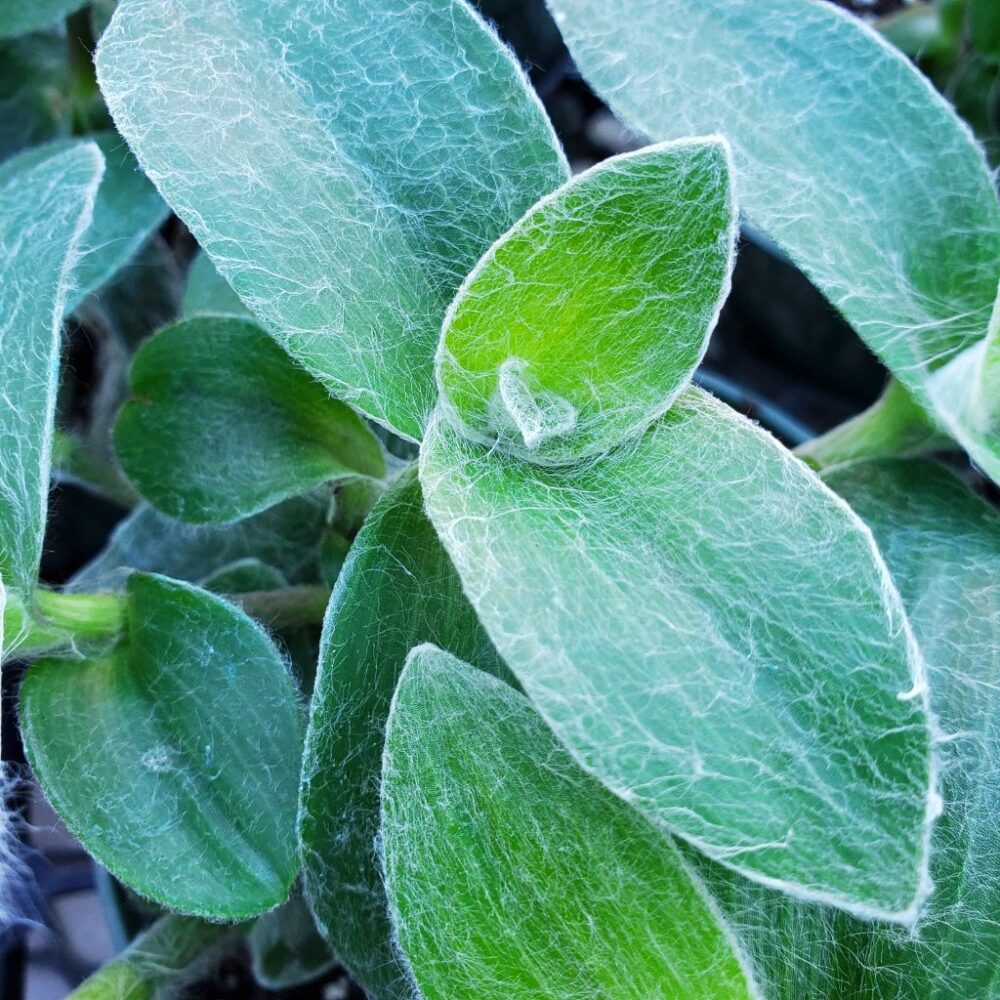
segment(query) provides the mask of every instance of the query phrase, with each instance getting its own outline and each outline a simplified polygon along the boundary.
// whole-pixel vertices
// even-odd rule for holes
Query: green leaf
[[[185,318],[201,314],[226,315],[249,317],[251,315],[226,280],[218,273],[207,254],[199,250],[189,267],[183,305],[183,311]]]
[[[1000,517],[949,472],[935,463],[916,459],[856,463],[830,472],[825,480],[847,498],[871,527],[899,587],[916,636],[927,657],[932,708],[940,729],[943,811],[933,828],[930,871],[935,887],[915,927],[904,930],[883,924],[863,922],[765,890],[703,861],[697,863],[751,954],[765,995],[771,1000],[971,1000],[999,1000],[1000,984],[995,967],[1000,940],[996,917],[1000,904],[1000,864],[995,847],[1000,801],[1000,697],[997,686],[996,651],[1000,643],[1000,589],[995,570],[1000,552]]]
[[[167,578],[136,573],[127,581],[128,636],[106,655],[85,660],[42,659],[29,670],[21,694],[21,724],[31,765],[52,806],[89,851],[123,883],[167,908],[212,919],[239,919],[268,910],[286,898],[297,869],[294,839],[296,784],[302,750],[302,725],[294,687],[281,659],[262,628],[219,597]]]
[[[339,577],[327,613],[304,756],[299,825],[304,884],[314,915],[339,958],[373,998],[410,998],[409,980],[394,948],[382,881],[372,847],[378,832],[380,772],[389,705],[409,650],[429,640],[486,670],[506,675],[506,670],[464,596],[458,576],[424,514],[420,487],[413,474],[405,474],[378,502],[352,546]]]
[[[578,767],[519,693],[432,646],[423,645],[410,654],[389,716],[383,772],[382,839],[387,886],[396,930],[422,996],[432,1000],[491,997],[575,1000],[580,997],[733,1000],[755,996],[724,926],[672,842]]]
[[[92,220],[84,238],[71,277],[64,309],[67,315],[73,312],[88,294],[99,289],[132,259],[149,237],[165,220],[169,210],[149,181],[144,176],[121,138],[113,133],[102,133],[91,137],[104,155],[106,169],[95,201]],[[25,151],[0,167],[0,185],[17,172],[61,154],[77,144],[77,140],[61,140]]]
[[[541,201],[482,258],[460,289],[449,310],[438,354],[438,379],[450,418],[478,441],[499,442],[507,450],[543,464],[559,464],[603,452],[645,429],[681,393],[704,354],[709,334],[728,291],[736,232],[736,213],[730,190],[728,152],[723,142],[689,139],[606,160]]]
[[[345,404],[331,398],[323,387],[298,366],[253,322],[235,317],[204,317],[183,321],[165,329],[145,343],[136,356],[131,372],[132,400],[123,407],[114,431],[115,447],[125,473],[143,496],[168,515],[196,523],[236,520],[333,479],[385,475],[385,461],[379,443],[365,423]]]
[[[12,37],[49,27],[85,5],[87,0],[7,0],[0,9],[0,38]]]
[[[25,594],[33,588],[39,563],[46,508],[55,399],[58,377],[61,321],[72,264],[91,216],[103,168],[101,153],[92,143],[76,144],[43,161],[4,167],[0,180],[0,357],[4,358],[0,370],[0,574],[8,586]]]
[[[749,877],[871,916],[910,921],[926,886],[932,775],[923,665],[897,595],[869,533],[847,507],[774,440],[701,390],[689,389],[639,441],[585,467],[547,471],[467,441],[442,419],[433,421],[424,444],[420,474],[429,515],[458,570],[467,594],[501,655],[561,740],[603,782],[647,815]]]
[[[996,1000],[1000,995],[996,958],[1000,951],[1000,858],[995,847],[1000,813],[1000,695],[996,656],[1000,643],[1000,582],[995,569],[1000,562],[1000,516],[947,470],[931,462],[899,461],[876,464],[861,463],[831,472],[826,481],[850,502],[872,529],[898,585],[928,664],[932,706],[941,729],[943,817],[934,826],[930,869],[936,887],[914,936],[886,927],[870,932],[870,944],[859,954],[859,964],[867,973],[866,996],[911,997],[915,1000]]]
[[[294,893],[280,908],[258,917],[247,936],[254,976],[258,983],[274,992],[309,982],[336,964],[328,946],[318,930],[302,894]]]
[[[598,0],[553,0],[553,7],[574,58],[587,80],[630,125],[659,140],[694,134],[720,133],[733,145],[738,202],[750,221],[773,238],[834,304],[915,398],[1000,479],[1000,440],[986,441],[968,429],[962,393],[942,396],[928,385],[934,374],[983,341],[997,295],[1000,252],[1000,206],[983,154],[968,128],[911,64],[857,19],[820,0],[629,0],[613,5]]]
[[[199,582],[238,560],[254,557],[273,567],[293,583],[316,579],[319,549],[331,511],[330,499],[317,493],[291,499],[249,518],[228,525],[192,525],[171,519],[147,506],[140,506],[117,526],[105,548],[72,580],[71,589],[81,591],[119,589],[131,569],[153,572],[192,582]]]
[[[239,295],[286,349],[334,393],[403,436],[418,439],[435,399],[433,358],[447,304],[482,253],[538,199],[566,179],[566,166],[544,113],[512,57],[462,0],[319,0],[308,5],[254,0],[123,0],[101,41],[97,62],[101,87],[116,122],[150,176]]]
[[[68,131],[70,102],[68,96],[70,85],[66,36],[53,32],[28,35],[17,39],[0,41],[0,161],[21,150],[55,138]]]

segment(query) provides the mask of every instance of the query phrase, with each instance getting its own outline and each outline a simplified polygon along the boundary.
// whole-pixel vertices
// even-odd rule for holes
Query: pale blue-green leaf
[[[172,910],[215,919],[240,919],[266,911],[286,899],[298,866],[294,833],[297,783],[302,747],[302,723],[295,689],[282,659],[262,628],[226,601],[197,588],[162,577],[135,573],[127,581],[127,636],[110,651],[86,660],[42,659],[29,670],[21,693],[21,727],[31,765],[48,799],[67,826],[105,867],[135,891]]]
[[[435,399],[433,357],[446,307],[461,282],[487,247],[538,199],[566,179],[566,166],[546,117],[512,56],[462,0],[313,0],[123,0],[101,41],[97,62],[101,87],[114,118],[147,172],[246,304],[289,351],[336,394],[404,436],[418,439]]]
[[[83,234],[89,224],[103,168],[101,153],[92,143],[80,143],[40,162],[28,162],[21,167],[6,165],[0,185],[0,373],[0,573],[10,587],[26,593],[34,586],[41,549],[49,482],[50,453],[58,373],[61,323],[72,269]]]
[[[739,205],[751,221],[772,236],[838,308],[910,392],[996,476],[1000,476],[1000,449],[969,425],[965,399],[973,383],[964,379],[960,392],[934,393],[928,383],[934,374],[983,341],[997,296],[1000,253],[1000,207],[986,162],[970,131],[908,60],[857,19],[821,0],[627,0],[613,5],[597,0],[550,0],[566,40],[584,76],[627,122],[658,140],[710,132],[723,134],[733,145]]]
[[[253,321],[231,316],[198,316],[167,327],[142,345],[131,367],[131,398],[120,411],[114,430],[114,447],[123,469],[140,494],[168,515],[197,523],[232,521],[257,512],[329,481],[384,476],[386,465],[381,445],[366,423],[346,404],[330,397],[325,387],[303,370]]]
[[[752,878],[868,915],[910,922],[927,888],[927,840],[935,799],[924,669],[899,599],[867,529],[809,470],[764,433],[704,392],[691,387],[640,440],[584,467],[546,471],[466,440],[440,417],[430,423],[419,470],[427,509],[487,633],[557,735],[590,770],[633,805],[713,856]]]
[[[0,9],[0,38],[14,37],[49,27],[84,6],[88,0],[5,0]]]
[[[429,1000],[478,1000],[485,997],[558,1000],[599,997],[603,1000],[748,1000],[756,995],[726,928],[673,843],[645,819],[582,771],[521,694],[430,644],[414,648],[402,674],[388,720],[382,774],[382,846],[387,889],[396,933],[421,994]]]
[[[183,311],[185,318],[200,314],[231,315],[249,317],[250,313],[225,279],[219,274],[208,255],[199,250],[189,267],[183,303]]]
[[[304,757],[299,822],[304,884],[314,914],[337,954],[370,995],[381,1000],[401,1000],[410,996],[408,977],[394,950],[383,885],[373,850],[379,822],[379,784],[386,721],[392,696],[410,648],[431,641],[480,667],[502,675],[507,671],[463,594],[461,582],[424,513],[420,488],[415,476],[408,472],[380,499],[355,540],[336,585],[327,614]]]
[[[728,289],[734,256],[737,218],[731,190],[728,150],[723,141],[708,139],[664,144],[606,160],[541,201],[486,254],[464,282],[448,311],[438,352],[438,381],[449,417],[470,436],[544,465],[563,464],[604,452],[645,429],[687,385],[702,356]]]
[[[93,218],[84,238],[70,280],[65,306],[66,314],[72,313],[89,293],[96,291],[115,275],[118,270],[129,261],[169,214],[169,210],[152,185],[144,176],[121,138],[113,133],[102,133],[91,137],[104,155],[106,167],[93,210]],[[0,167],[0,184],[16,172],[60,154],[74,145],[76,140],[62,140],[28,150]]]
[[[943,467],[921,459],[856,463],[827,473],[827,482],[848,499],[873,530],[903,597],[916,636],[927,656],[932,708],[941,728],[943,814],[933,828],[930,871],[935,887],[915,927],[906,931],[883,924],[866,923],[765,890],[715,866],[695,859],[751,954],[768,1000],[999,1000],[1000,991],[996,957],[1000,948],[1000,866],[997,831],[1000,827],[1000,683],[997,654],[1000,643],[1000,589],[995,570],[1000,554],[1000,516]]]
[[[330,498],[319,493],[293,498],[251,517],[226,525],[192,525],[172,519],[147,506],[140,506],[117,526],[106,546],[72,581],[70,589],[77,591],[120,589],[131,570],[153,572],[192,582],[204,580],[223,568],[245,558],[256,558],[275,568],[294,584],[315,578],[318,572],[319,548],[332,512]]]

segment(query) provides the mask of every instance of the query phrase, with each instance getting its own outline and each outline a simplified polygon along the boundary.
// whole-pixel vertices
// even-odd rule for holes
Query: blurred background
[[[80,305],[67,325],[56,466],[42,574],[48,584],[65,584],[100,552],[115,524],[129,511],[133,497],[112,470],[107,434],[123,392],[129,359],[138,342],[179,314],[187,269],[198,247],[184,226],[171,216],[119,275]],[[792,446],[843,421],[875,401],[886,380],[886,371],[824,300],[764,237],[745,230],[730,296],[698,377],[702,384],[741,412],[759,421]],[[0,996],[5,1000],[60,998],[122,947],[156,915],[94,863],[64,829],[30,783],[16,727],[15,699],[21,673],[16,665],[4,670],[2,752],[9,771],[5,792],[13,865],[0,888]],[[49,30],[0,41],[0,160],[52,139],[113,129],[95,82],[91,53],[114,8],[114,0],[96,0]],[[868,20],[921,67],[980,137],[994,166],[1000,161],[1000,31],[972,32],[969,0],[843,2],[839,5]],[[575,171],[643,144],[616,121],[578,75],[542,0],[479,0],[478,6],[520,58],[552,120]],[[269,991],[249,973],[246,955],[238,952],[208,978],[187,988],[189,997],[314,997],[343,1000],[363,995],[331,961],[316,934],[300,927],[296,945],[312,948],[313,979]],[[281,963],[281,936],[254,946]]]

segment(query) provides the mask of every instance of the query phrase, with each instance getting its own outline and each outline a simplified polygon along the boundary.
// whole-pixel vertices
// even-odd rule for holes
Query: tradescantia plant
[[[340,961],[372,998],[1000,998],[998,672],[1000,519],[931,453],[964,449],[985,475],[1000,483],[1000,206],[980,146],[942,98],[872,30],[821,0],[552,0],[553,13],[582,75],[647,145],[572,176],[553,129],[515,60],[465,0],[120,0],[99,41],[96,79],[119,134],[57,141],[16,153],[0,166],[0,565],[5,669],[26,661],[18,717],[30,765],[53,808],[99,863],[162,913],[128,950],[80,987],[79,997],[161,996],[244,938],[260,982],[280,990]],[[875,407],[794,453],[691,381],[730,289],[741,218],[776,242],[890,369],[894,380]],[[55,425],[63,317],[100,307],[117,332],[129,379],[113,393],[115,459],[95,485],[138,503],[100,555],[62,591],[38,584],[51,462],[86,479],[86,454]],[[140,319],[120,283],[125,262],[157,254],[149,238],[172,209],[201,245],[171,323]],[[83,5],[70,2],[30,17],[0,13],[0,35],[19,36]]]

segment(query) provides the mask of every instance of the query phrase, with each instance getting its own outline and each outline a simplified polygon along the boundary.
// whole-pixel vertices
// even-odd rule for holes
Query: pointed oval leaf
[[[42,660],[30,668],[21,695],[21,724],[31,765],[53,807],[86,848],[122,882],[163,906],[189,914],[224,920],[239,919],[268,910],[285,899],[297,870],[294,836],[297,779],[302,751],[302,724],[295,689],[281,658],[261,627],[222,599],[191,586],[162,577],[136,573],[127,581],[128,638],[104,656],[86,660]]]
[[[364,988],[381,1000],[410,998],[409,980],[393,946],[382,880],[372,848],[378,831],[380,770],[389,705],[409,650],[421,643],[431,641],[488,671],[506,675],[506,670],[462,592],[460,580],[425,515],[419,482],[408,473],[380,499],[351,547],[327,612],[304,758],[299,823],[304,882],[313,911],[338,956]]]
[[[1000,585],[995,568],[1000,564],[1000,517],[949,471],[928,461],[861,463],[831,472],[826,481],[846,498],[871,527],[897,583],[928,663],[932,705],[945,739],[941,742],[943,815],[934,827],[930,869],[936,887],[914,936],[887,927],[872,931],[866,947],[857,949],[866,980],[866,995],[911,997],[915,1000],[998,1000],[1000,992],[996,961],[1000,950],[1000,858],[997,851],[997,826],[1000,815],[1000,673],[997,668],[997,651],[1000,646]]]
[[[431,645],[413,650],[395,695],[387,729],[382,792],[382,848],[391,910],[399,940],[422,996],[432,1000],[491,997],[573,1000],[584,996],[628,1000],[638,997],[662,1000],[747,1000],[754,995],[729,936],[674,845],[649,822],[583,772],[554,738],[524,696]]]
[[[47,499],[55,397],[58,379],[61,322],[72,264],[91,217],[104,162],[95,144],[76,144],[40,162],[30,161],[4,167],[0,184],[0,438],[0,573],[9,587],[27,594],[34,586],[41,550]]]
[[[123,407],[114,430],[115,447],[125,473],[143,496],[168,515],[196,523],[229,521],[255,513],[284,499],[335,479],[384,475],[385,462],[379,441],[360,417],[301,369],[254,322],[237,318],[202,316],[173,325],[147,341],[136,355],[131,372],[132,399]]]
[[[64,308],[67,315],[73,312],[88,294],[98,290],[134,257],[144,243],[166,219],[169,209],[150,182],[142,173],[121,137],[113,133],[100,133],[91,137],[104,155],[106,167],[96,198],[92,217],[73,267]],[[0,166],[0,183],[13,172],[60,154],[74,145],[76,140],[62,140],[28,150]]]
[[[404,436],[418,439],[435,399],[433,356],[446,307],[461,281],[490,244],[538,199],[566,179],[566,168],[549,123],[512,57],[463,1],[321,0],[307,5],[277,0],[123,0],[102,39],[97,62],[101,87],[113,116],[145,169],[243,300],[287,349],[336,394]]]
[[[420,467],[428,513],[456,566],[469,598],[499,651],[558,736],[589,769],[632,804],[706,852],[750,877],[869,915],[909,921],[925,891],[932,777],[923,667],[900,603],[870,534],[848,508],[773,439],[705,393],[692,388],[638,441],[584,468],[547,471],[466,441],[441,418],[432,422]]]
[[[959,405],[931,398],[928,377],[984,338],[998,291],[997,262],[1000,258],[1000,205],[981,148],[948,104],[904,57],[859,20],[821,0],[628,0],[612,5],[599,0],[551,0],[573,58],[587,79],[627,122],[657,140],[708,132],[723,134],[733,146],[739,204],[752,223],[772,237],[843,314],[907,389],[974,452],[990,449],[967,432]]]
[[[465,281],[448,311],[438,355],[438,381],[450,417],[474,437],[543,464],[559,464],[605,451],[646,428],[681,393],[701,359],[729,286],[737,230],[726,145],[719,140],[685,140],[615,157],[582,174],[539,203],[487,253]]]

